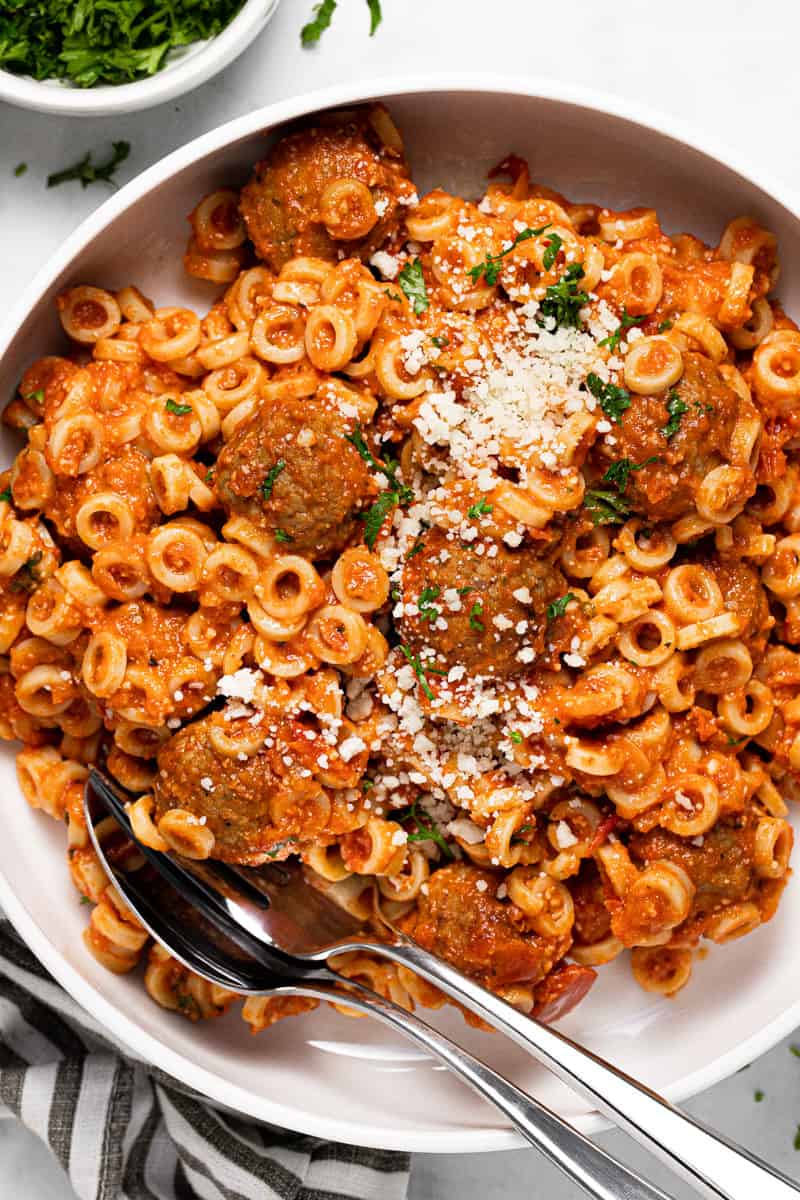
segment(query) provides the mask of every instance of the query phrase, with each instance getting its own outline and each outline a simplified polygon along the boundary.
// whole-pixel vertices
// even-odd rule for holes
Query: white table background
[[[673,115],[737,148],[741,156],[800,191],[800,159],[797,132],[800,104],[797,70],[800,6],[792,0],[670,0],[661,4],[638,0],[579,0],[551,5],[520,0],[383,0],[384,23],[370,40],[365,0],[340,0],[333,24],[314,51],[301,50],[298,31],[308,16],[312,0],[283,0],[277,15],[251,48],[215,80],[183,98],[132,116],[79,120],[32,114],[0,104],[0,312],[4,310],[56,246],[107,194],[106,186],[44,188],[47,174],[75,161],[91,148],[103,158],[112,140],[129,139],[132,154],[118,175],[121,183],[192,138],[225,121],[274,100],[357,77],[397,76],[428,71],[484,70],[581,83],[639,101]],[[800,1115],[800,1059],[790,1054],[787,1043],[688,1105],[694,1113],[800,1179],[800,1154],[792,1146]],[[486,1156],[414,1156],[410,1200],[482,1200],[503,1194],[504,1200],[573,1200],[579,1193],[534,1153],[521,1151]],[[0,1122],[0,1197],[18,1200],[72,1200],[71,1189],[45,1149],[10,1120]],[[618,1134],[602,1139],[614,1152],[628,1157],[680,1200],[691,1195]],[[19,162],[28,163],[27,173],[17,179],[12,172]],[[765,1092],[763,1103],[753,1101],[756,1088]],[[703,180],[698,179],[698,205],[702,205]]]

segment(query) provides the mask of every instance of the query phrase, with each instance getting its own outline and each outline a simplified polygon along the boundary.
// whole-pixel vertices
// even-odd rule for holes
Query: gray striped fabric
[[[164,1074],[121,1053],[95,1021],[57,985],[19,939],[8,922],[0,918],[0,1116],[9,1111],[49,1145],[63,1167],[80,1200],[401,1200],[407,1193],[409,1156],[331,1143],[221,1113]]]

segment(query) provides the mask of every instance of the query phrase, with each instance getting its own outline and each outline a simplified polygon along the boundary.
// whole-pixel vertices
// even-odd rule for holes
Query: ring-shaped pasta
[[[663,586],[664,602],[669,613],[675,621],[681,624],[696,622],[710,618],[722,612],[724,608],[722,592],[712,572],[699,564],[685,563],[670,569]]]
[[[229,366],[249,355],[250,343],[249,333],[245,330],[238,330],[214,340],[201,344],[196,351],[196,357],[205,369],[209,371],[218,370]]]
[[[212,592],[219,601],[226,602],[246,601],[252,592],[258,576],[258,564],[252,555],[241,547],[225,543],[216,547],[205,560],[202,572],[201,585],[204,591]]]
[[[447,193],[440,189],[435,189],[424,196],[416,207],[406,215],[406,227],[409,235],[413,240],[421,242],[434,241],[448,234],[454,227],[458,219],[458,213],[462,203],[458,198]]]
[[[697,343],[703,353],[709,357],[714,363],[721,363],[728,355],[728,348],[724,337],[712,323],[710,319],[698,313],[688,312],[681,314],[673,323],[673,331],[684,334],[688,338]]]
[[[319,665],[320,660],[300,638],[292,638],[286,641],[274,641],[269,637],[261,635],[254,640],[253,657],[260,668],[279,679],[289,679],[298,678]]]
[[[79,343],[88,345],[115,335],[120,327],[122,316],[118,302],[112,294],[102,289],[86,285],[81,285],[70,289],[57,297],[56,304],[62,326],[69,337]]]
[[[49,463],[55,474],[75,477],[91,471],[100,461],[104,444],[104,428],[99,418],[89,411],[61,417],[52,425],[47,442],[47,455]]]
[[[362,616],[341,604],[324,606],[316,612],[307,626],[305,633],[305,641],[311,653],[321,661],[337,665],[346,665],[360,658],[367,646],[367,624]]]
[[[754,867],[758,876],[765,879],[781,879],[787,874],[793,843],[793,831],[788,821],[771,817],[761,817],[757,824],[754,836],[753,851]]]
[[[171,849],[185,857],[195,860],[204,860],[210,857],[215,845],[215,837],[211,829],[194,814],[187,810],[176,808],[164,813],[157,822],[157,831]]]
[[[79,611],[62,585],[57,579],[52,577],[45,580],[31,595],[26,606],[26,623],[31,633],[48,641],[54,645],[62,646],[70,644],[79,636],[82,626],[82,619]]]
[[[766,587],[783,601],[792,599],[800,594],[800,533],[795,533],[779,540],[772,555],[762,569],[761,578]]]
[[[242,245],[246,238],[246,229],[239,210],[238,194],[231,189],[220,189],[205,196],[194,209],[189,218],[198,245],[202,250],[213,252],[233,250]]]
[[[305,332],[305,319],[300,309],[291,305],[273,304],[261,310],[251,327],[250,336],[251,349],[259,358],[267,362],[279,365],[297,363],[306,357]]]
[[[221,414],[228,414],[240,404],[258,394],[267,378],[263,364],[246,354],[229,365],[211,371],[203,381],[202,388]]]
[[[279,622],[285,622],[290,625],[300,620],[311,610],[320,606],[326,597],[325,585],[311,562],[298,555],[279,555],[260,573],[253,589],[265,613]]]
[[[693,683],[699,690],[721,696],[746,686],[753,672],[753,661],[747,646],[740,639],[720,639],[700,650],[695,660]]]
[[[102,698],[109,698],[121,687],[125,677],[128,663],[126,643],[122,637],[110,631],[99,631],[92,635],[84,653],[81,666],[81,671],[84,684],[93,695]]]
[[[749,934],[761,924],[761,914],[756,904],[750,901],[742,901],[728,906],[708,920],[703,933],[704,937],[718,944],[723,944]]]
[[[671,832],[686,839],[706,834],[716,822],[720,813],[720,792],[713,780],[697,773],[681,776],[675,781],[668,784],[658,819],[659,825]]]
[[[675,653],[675,626],[667,613],[656,609],[652,609],[624,627],[619,634],[617,644],[620,651],[624,657],[634,664],[645,667],[656,667],[661,665]]]
[[[646,536],[640,532],[645,527],[641,518],[632,518],[626,522],[615,540],[615,548],[622,552],[627,562],[633,570],[647,573],[658,571],[672,559],[676,549],[676,542],[669,532],[663,529],[649,530]]]
[[[194,352],[199,344],[201,336],[200,318],[192,310],[176,306],[156,309],[153,319],[142,324],[138,342],[148,355],[157,362],[166,362],[186,358]]]
[[[761,401],[776,401],[782,410],[793,406],[800,395],[800,333],[783,329],[768,334],[755,351],[752,362],[752,383]]]
[[[658,335],[636,340],[626,354],[624,361],[624,377],[626,385],[633,392],[643,395],[649,395],[666,391],[678,381],[683,373],[683,360],[680,350],[666,337]]]
[[[365,237],[378,222],[379,218],[370,189],[361,181],[352,177],[341,177],[334,180],[325,187],[319,199],[319,216],[331,238],[338,240],[352,240]]]
[[[64,681],[62,668],[52,663],[40,663],[27,671],[17,679],[14,689],[15,698],[20,707],[28,714],[46,720],[54,717],[65,711],[75,698],[75,690],[70,676]]]
[[[732,735],[739,737],[755,737],[765,731],[772,722],[775,709],[774,697],[770,688],[758,680],[750,679],[742,686],[736,690],[732,689],[720,697],[717,704],[717,711],[724,725]]]
[[[157,528],[148,535],[145,552],[148,569],[155,580],[174,592],[183,593],[195,590],[199,585],[208,553],[206,546],[197,533],[180,525],[168,523]]]
[[[532,929],[542,936],[556,938],[567,936],[571,932],[575,918],[574,904],[570,892],[564,884],[541,873],[537,867],[518,866],[513,869],[506,880],[509,898],[524,914]]]
[[[774,318],[771,306],[765,298],[761,297],[752,302],[752,314],[748,320],[728,332],[728,338],[737,349],[742,351],[753,350],[762,343],[773,328]]]
[[[382,607],[388,598],[390,585],[389,576],[377,557],[364,547],[356,547],[345,550],[337,559],[331,574],[331,584],[339,602],[354,611],[362,613],[372,612]]]
[[[695,501],[698,513],[701,518],[715,524],[727,524],[740,513],[755,488],[755,482],[749,467],[721,464],[707,473],[702,480],[698,489]]]
[[[134,515],[128,502],[118,493],[110,491],[96,493],[83,502],[77,510],[75,516],[75,529],[82,542],[94,550],[98,550],[111,542],[130,538],[134,531]]]
[[[661,269],[655,256],[638,251],[624,254],[613,269],[610,284],[614,291],[624,296],[624,306],[631,315],[644,315],[654,312],[660,302],[663,292],[663,278]]]
[[[402,344],[402,339],[398,336],[385,340],[378,346],[372,345],[372,360],[376,376],[382,392],[391,399],[402,400],[411,400],[426,390],[427,376],[422,370],[413,375],[409,373],[404,364],[407,353]]]
[[[351,359],[355,351],[358,339],[355,323],[349,313],[333,305],[318,305],[310,310],[306,319],[305,334],[305,349],[312,364],[318,369],[331,372],[341,370]]]
[[[191,455],[200,444],[203,434],[202,425],[190,405],[185,404],[182,393],[170,393],[157,396],[148,407],[144,420],[144,433],[158,454]]]
[[[690,980],[693,964],[692,952],[686,948],[656,947],[634,947],[631,953],[631,968],[636,981],[646,992],[669,996],[676,994]]]

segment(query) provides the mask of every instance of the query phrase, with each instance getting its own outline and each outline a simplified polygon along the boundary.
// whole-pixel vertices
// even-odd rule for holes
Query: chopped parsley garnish
[[[286,467],[286,462],[283,458],[279,458],[275,464],[268,472],[260,488],[263,499],[266,501],[270,499],[275,484],[280,474]]]
[[[452,859],[455,855],[430,815],[421,806],[419,802],[415,801],[406,808],[390,814],[391,818],[400,823],[410,820],[414,821],[417,827],[416,832],[408,833],[408,843],[431,840],[439,847],[445,856]]]
[[[682,399],[676,389],[672,389],[669,393],[666,406],[669,417],[667,425],[663,427],[662,432],[665,438],[669,440],[677,433],[680,426],[682,416],[688,411],[688,406]]]
[[[406,263],[396,279],[398,283],[412,307],[415,314],[419,315],[425,312],[429,306],[429,302],[426,289],[421,260],[417,257],[411,262]]]
[[[213,480],[213,468],[209,468],[206,473],[205,478],[205,483],[211,483]]]
[[[510,246],[496,255],[488,254],[482,262],[469,269],[468,272],[474,284],[479,284],[482,275],[487,286],[495,286],[499,277],[503,259],[515,249],[521,243],[533,237],[539,236],[551,226],[547,224],[537,229],[527,227],[518,233]]]
[[[628,484],[631,472],[638,472],[648,465],[660,461],[659,457],[654,455],[637,464],[628,458],[624,458],[611,464],[602,477],[602,481],[612,484],[617,488],[620,494],[624,494]]]
[[[187,415],[193,411],[192,406],[185,404],[181,404],[170,398],[165,403],[165,407],[166,411],[178,416]]]
[[[36,551],[18,570],[9,584],[10,590],[17,592],[32,592],[41,580],[39,572],[37,568],[43,557],[43,551]]]
[[[27,401],[32,401],[38,405],[43,405],[45,397],[44,389],[39,389],[31,393],[26,394],[23,398]]]
[[[431,341],[434,346],[441,349],[449,345],[449,339],[445,336],[440,336],[436,335],[431,337]]]
[[[733,746],[737,745],[747,740],[747,735],[743,735],[739,737],[733,737],[731,734],[727,734],[727,744]],[[796,1049],[792,1047],[792,1053],[797,1053]]]
[[[543,266],[546,271],[550,270],[554,264],[561,248],[563,244],[563,240],[558,234],[554,233],[549,236],[547,245],[543,255]]]
[[[628,504],[618,493],[599,489],[591,489],[585,493],[584,504],[592,519],[594,525],[613,524],[622,524],[630,516],[630,510]]]
[[[757,1089],[754,1093],[754,1098],[755,1102],[759,1103],[763,1101],[764,1097],[764,1093],[762,1089]]]
[[[274,532],[275,540],[281,543],[289,543],[293,541],[293,537],[281,528],[276,528]]]
[[[20,162],[15,168],[13,173],[15,177],[20,177],[26,173],[29,165],[25,162]]]
[[[469,615],[469,621],[470,627],[480,632],[485,632],[485,626],[481,618],[483,614],[483,605],[480,601],[476,601],[472,606]]]
[[[487,504],[486,500],[482,497],[479,501],[468,509],[467,515],[470,520],[477,520],[484,515],[490,514],[493,510],[492,505]]]
[[[564,616],[569,603],[577,598],[573,593],[569,592],[547,605],[546,614],[548,622]]]
[[[291,836],[273,845],[266,853],[266,858],[273,858],[288,846],[297,842],[297,837]]]
[[[419,595],[417,602],[420,620],[432,623],[436,621],[440,615],[440,611],[431,602],[437,599],[440,594],[440,588],[437,586],[426,586]]]
[[[418,680],[421,688],[428,699],[432,701],[434,699],[434,695],[427,681],[427,674],[447,675],[447,672],[427,665],[423,666],[418,655],[413,654],[408,646],[401,643],[399,648],[406,658]]]
[[[694,400],[691,405],[700,413],[710,414],[716,411],[714,406],[710,403],[702,403],[698,400]]]
[[[0,7],[0,67],[13,73],[31,75],[36,79],[63,78],[80,87],[129,82],[155,74],[163,66],[169,50],[211,38],[223,30],[242,7],[242,0],[6,0]]]
[[[585,275],[582,264],[574,263],[569,265],[560,280],[546,289],[544,299],[540,302],[539,311],[542,318],[553,320],[556,327],[569,327],[578,328],[580,324],[579,310],[589,301],[588,293],[578,289],[578,283]]]
[[[599,404],[601,409],[606,416],[617,424],[621,424],[621,416],[631,405],[630,395],[627,390],[612,383],[607,383],[594,373],[589,373],[586,379],[586,385]]]
[[[608,347],[611,352],[614,352],[618,347],[624,333],[628,329],[644,322],[646,318],[644,315],[636,317],[628,314],[626,309],[623,309],[619,324],[616,330],[597,344]]]
[[[424,548],[424,542],[420,538],[406,556],[406,563]]]
[[[372,468],[385,476],[391,485],[389,490],[382,492],[365,516],[364,535],[367,545],[372,548],[387,515],[393,507],[410,503],[413,499],[413,490],[398,480],[396,474],[399,464],[387,457],[384,463],[380,463],[374,456],[367,445],[360,426],[357,424],[351,434],[346,434],[345,439],[352,444],[364,461]]]
[[[800,1058],[800,1047],[795,1044],[791,1044],[789,1048],[791,1054],[795,1056]]]
[[[360,782],[361,789],[365,792],[367,792],[372,789],[375,785],[374,780],[364,777]]]
[[[658,325],[657,332],[660,334],[665,332],[673,327],[673,323],[671,320],[665,319]]]
[[[401,302],[402,301],[402,297],[399,293],[391,291],[390,289],[385,289],[385,293],[390,299]]]
[[[92,901],[90,897],[82,893],[79,901],[81,905],[91,905]]]
[[[364,539],[369,548],[372,549],[388,514],[398,503],[398,493],[392,489],[381,493],[364,517]]]
[[[50,188],[71,181],[79,181],[83,189],[96,182],[106,182],[115,186],[113,176],[119,165],[128,158],[130,151],[130,143],[126,141],[112,142],[112,154],[105,162],[95,165],[91,162],[92,154],[89,150],[84,157],[74,164],[57,172],[50,174],[47,179],[47,187]]]
[[[509,737],[512,742],[517,745],[522,743],[523,739],[522,735],[519,731],[515,730],[511,730],[509,733]]]
[[[0,502],[6,502],[10,503],[12,500],[12,494],[10,488],[5,488],[0,494]]]

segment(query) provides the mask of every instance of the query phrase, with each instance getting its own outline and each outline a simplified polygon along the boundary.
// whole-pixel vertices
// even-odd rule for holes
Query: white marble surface
[[[45,176],[93,149],[103,152],[113,139],[128,138],[133,150],[119,178],[124,181],[182,143],[222,122],[273,100],[358,76],[379,77],[430,71],[485,70],[579,82],[641,101],[678,117],[738,148],[740,154],[800,190],[800,165],[794,133],[800,113],[800,91],[796,84],[796,49],[800,25],[800,9],[793,0],[674,0],[662,5],[619,0],[612,6],[587,0],[547,7],[528,0],[414,0],[383,0],[385,22],[370,41],[364,0],[341,0],[334,22],[316,51],[301,51],[298,34],[312,0],[284,0],[276,18],[246,54],[213,81],[185,98],[145,113],[86,121],[31,114],[0,105],[0,312],[52,250],[107,193],[101,184],[83,191],[76,184],[46,191]],[[800,1060],[789,1053],[788,1043],[688,1105],[694,1112],[800,1179],[800,1153],[792,1148],[800,1112]],[[501,1194],[507,1199],[572,1200],[578,1193],[535,1155],[523,1151],[491,1156],[416,1156],[413,1166],[410,1200],[476,1200]],[[14,1200],[69,1200],[71,1192],[61,1173],[38,1143],[10,1120],[0,1122],[0,1196],[13,1180]],[[607,1137],[609,1147],[634,1161],[680,1200],[690,1195],[616,1134]],[[28,173],[15,179],[14,166],[27,161]],[[763,1103],[753,1101],[757,1088],[765,1092]]]

